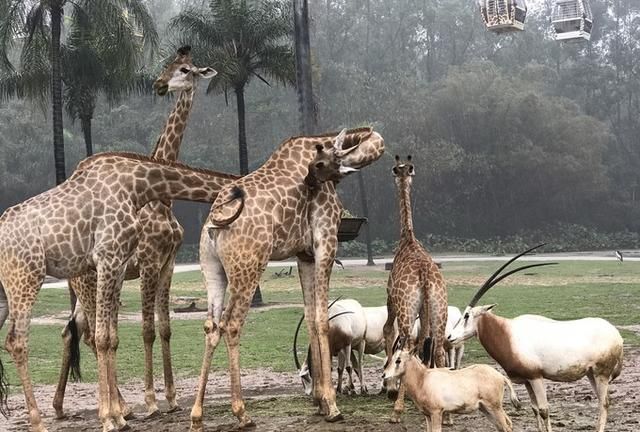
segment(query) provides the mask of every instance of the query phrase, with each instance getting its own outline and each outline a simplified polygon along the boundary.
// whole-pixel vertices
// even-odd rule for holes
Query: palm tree
[[[240,173],[244,175],[249,174],[245,119],[245,88],[254,77],[270,86],[269,78],[285,85],[295,83],[294,55],[291,45],[291,18],[289,5],[281,0],[246,3],[246,0],[210,0],[208,9],[188,8],[184,10],[170,22],[170,28],[179,31],[182,39],[189,42],[194,48],[193,57],[203,64],[210,65],[219,72],[208,84],[207,93],[219,94],[223,92],[227,101],[230,90],[235,93],[237,105],[239,156]],[[252,306],[264,304],[259,285],[252,300]]]
[[[63,48],[63,57],[64,107],[72,121],[78,119],[84,136],[87,157],[93,154],[93,149],[91,127],[97,99],[100,93],[104,94],[110,103],[118,101],[125,93],[152,93],[152,79],[139,69],[143,53],[139,41],[140,35],[134,26],[127,29],[129,35],[119,42],[117,33],[105,32],[95,28],[90,20],[86,20],[83,16],[77,16],[72,21],[71,29]]]
[[[294,55],[291,45],[292,28],[289,4],[281,0],[254,2],[248,4],[246,0],[211,0],[207,9],[187,8],[171,21],[170,27],[179,32],[181,40],[188,41],[194,47],[193,57],[203,64],[208,64],[218,71],[218,75],[209,82],[207,93],[224,93],[226,99],[230,90],[235,93],[237,105],[240,174],[244,175],[248,173],[248,155],[245,120],[245,88],[254,77],[270,86],[269,80],[274,80],[285,85],[295,83]]]
[[[51,93],[53,123],[53,136],[56,183],[60,184],[66,178],[64,154],[63,129],[63,106],[62,53],[61,36],[66,0],[0,0],[0,69],[10,75],[2,80],[5,84],[1,94],[6,96],[10,94],[43,100]],[[130,30],[134,27],[141,29],[143,46],[149,51],[157,46],[158,38],[153,22],[142,0],[77,0],[69,3],[72,15],[72,23],[81,20],[91,22],[93,27],[106,34],[110,34],[121,44],[131,43]],[[16,70],[10,58],[19,44],[19,69]]]

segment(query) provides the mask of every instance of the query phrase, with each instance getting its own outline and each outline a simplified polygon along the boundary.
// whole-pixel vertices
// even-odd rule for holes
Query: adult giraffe
[[[28,334],[32,308],[46,274],[61,278],[71,278],[94,269],[97,274],[95,340],[98,362],[99,415],[104,432],[128,427],[123,415],[117,387],[116,354],[118,345],[117,324],[120,291],[127,263],[135,251],[142,226],[138,219],[138,211],[151,201],[180,199],[212,203],[224,186],[233,182],[235,177],[207,170],[192,169],[181,164],[155,160],[134,154],[122,153],[103,153],[84,160],[64,183],[6,210],[0,217],[0,329],[8,316],[10,325],[7,334],[5,346],[12,356],[22,383],[31,424],[34,432],[46,432],[36,403],[28,370]],[[0,402],[6,388],[0,384]],[[0,364],[0,383],[3,370]]]
[[[384,148],[383,138],[369,127],[310,137],[296,137],[286,140],[258,170],[236,181],[220,193],[202,230],[200,245],[201,266],[208,292],[208,316],[205,322],[205,350],[195,403],[191,412],[191,431],[203,431],[203,402],[212,355],[222,336],[225,340],[228,352],[231,384],[232,410],[242,427],[254,424],[246,412],[241,392],[239,358],[239,337],[256,286],[270,258],[278,260],[296,256],[303,293],[313,363],[314,397],[319,403],[319,411],[329,422],[343,418],[335,402],[335,391],[331,384],[331,361],[327,337],[328,329],[327,305],[329,281],[337,247],[337,234],[342,208],[333,183],[349,173],[372,163],[382,155]],[[335,166],[337,175],[330,178],[307,174],[326,168],[327,163]],[[227,286],[230,292],[229,301],[223,314],[223,305]]]
[[[153,376],[153,346],[156,335],[154,323],[154,305],[157,312],[162,349],[165,393],[170,413],[178,408],[171,361],[170,344],[169,291],[177,252],[182,243],[184,230],[172,212],[171,202],[153,201],[142,208],[137,217],[141,226],[136,252],[128,264],[125,280],[141,278],[142,330],[145,356],[145,398],[148,418],[159,414],[155,392]],[[209,67],[197,67],[193,65],[189,46],[178,48],[176,58],[165,67],[154,83],[154,87],[160,96],[173,92],[179,92],[176,103],[167,120],[164,128],[151,155],[156,160],[177,161],[183,136],[192,106],[197,83],[201,79],[210,79],[216,75],[216,71]],[[64,418],[63,404],[66,386],[70,369],[73,376],[79,378],[79,340],[84,332],[87,344],[94,348],[93,340],[95,315],[96,272],[92,270],[86,274],[70,279],[70,286],[81,301],[62,333],[64,344],[63,360],[58,384],[53,403],[57,418]],[[125,401],[121,398],[125,419],[133,415]],[[225,179],[231,177],[225,174]]]

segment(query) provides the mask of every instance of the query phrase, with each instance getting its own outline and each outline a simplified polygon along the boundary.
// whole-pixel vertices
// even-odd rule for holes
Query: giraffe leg
[[[98,363],[98,375],[99,415],[103,428],[103,432],[110,432],[116,429],[127,430],[127,424],[122,415],[119,397],[119,392],[117,388],[115,353],[118,345],[117,332],[117,317],[120,285],[124,274],[124,264],[112,258],[98,261],[97,268],[96,320],[95,333],[95,339]],[[119,250],[112,246],[111,250]]]
[[[312,307],[313,301],[313,292],[315,285],[314,267],[313,263],[299,257],[298,260],[298,273],[303,293],[304,310],[305,318],[307,325],[308,335],[316,334],[315,319],[315,308]],[[323,411],[323,407],[320,402],[321,398],[320,389],[314,375],[312,369],[312,395],[314,403],[319,406],[318,415],[325,415],[329,413]],[[311,358],[312,364],[316,365],[317,357],[313,357],[313,351],[317,349],[317,345],[313,344],[310,337],[309,345],[311,352]]]
[[[203,431],[203,405],[207,382],[213,354],[219,343],[221,335],[219,325],[222,313],[226,288],[228,283],[225,271],[215,250],[215,245],[206,231],[202,230],[200,245],[200,264],[207,289],[208,301],[208,315],[204,324],[205,342],[205,347],[195,400],[190,414],[191,420],[190,432],[197,432]]]
[[[5,292],[20,292],[20,303],[10,295],[8,295],[9,315],[9,326],[5,343],[5,348],[11,355],[22,384],[32,432],[48,432],[42,422],[41,415],[36,402],[28,369],[28,341],[31,312],[38,292],[44,280],[44,272],[40,275],[30,275],[22,280],[20,286],[5,284]]]
[[[395,330],[395,325],[396,315],[392,304],[389,295],[387,298],[387,319],[384,325],[383,329],[383,333],[385,341],[385,353],[387,360],[391,358],[392,350],[392,346],[394,342]],[[387,383],[384,379],[381,388],[380,394],[385,394],[387,391],[389,383],[392,387],[391,390],[396,390],[395,381]]]
[[[247,427],[255,425],[247,414],[242,396],[240,376],[240,366],[239,341],[242,327],[249,309],[252,297],[257,285],[257,277],[247,281],[250,285],[242,285],[255,287],[248,292],[248,296],[244,293],[232,292],[231,296],[222,320],[221,325],[228,353],[229,368],[231,388],[231,404],[233,414],[237,417],[240,427]],[[232,291],[233,290],[235,281],[231,280]]]
[[[160,270],[157,265],[150,264],[146,265],[140,265],[141,289],[142,315],[142,333],[144,345],[144,350],[145,372],[144,376],[145,394],[145,401],[147,408],[147,412],[146,416],[148,419],[156,417],[160,415],[160,411],[157,405],[154,383],[153,372],[153,346],[156,337],[155,326],[155,319],[154,310]]]
[[[175,247],[164,266],[161,272],[156,295],[156,308],[158,319],[158,323],[159,333],[162,345],[163,368],[163,372],[165,387],[165,396],[169,406],[168,413],[177,411],[181,409],[176,400],[176,389],[173,374],[170,344],[171,334],[169,307],[169,295],[172,277],[175,264],[175,258],[179,247]]]
[[[328,321],[328,299],[329,281],[335,258],[335,250],[337,245],[333,245],[333,248],[323,244],[316,246],[314,271],[315,277],[315,285],[313,293],[315,315],[316,333],[311,338],[316,343],[318,348],[316,352],[318,362],[314,360],[314,364],[320,366],[313,369],[318,376],[313,378],[320,385],[321,405],[326,413],[325,420],[329,422],[341,421],[343,417],[338,408],[336,402],[336,393],[331,380],[331,355],[328,337],[329,326]]]

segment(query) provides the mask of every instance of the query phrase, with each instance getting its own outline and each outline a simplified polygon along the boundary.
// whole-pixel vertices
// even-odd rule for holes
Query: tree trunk
[[[314,107],[312,84],[311,63],[309,28],[308,4],[307,0],[294,0],[294,20],[295,42],[296,80],[296,88],[298,96],[298,102],[300,117],[300,130],[303,135],[314,134],[316,127],[316,117]]]
[[[364,226],[365,230],[365,239],[367,251],[367,266],[371,266],[375,265],[373,258],[372,246],[371,241],[370,225],[368,219],[368,206],[365,184],[363,176],[362,171],[357,172],[360,192],[362,211],[362,216],[367,218],[367,221]]]
[[[240,87],[235,89],[237,100],[238,129],[239,151],[239,156],[240,174],[244,175],[248,174],[248,152],[246,136],[245,113],[244,88]]]
[[[81,127],[84,137],[85,144],[86,150],[86,157],[93,155],[92,132],[91,128],[92,126],[92,121],[91,117],[81,117]]]
[[[66,180],[64,142],[63,135],[63,118],[62,87],[61,67],[60,44],[61,25],[63,14],[63,9],[60,1],[52,1],[50,6],[51,24],[51,32],[52,34],[50,51],[52,72],[51,79],[52,101],[54,158],[56,178],[56,184],[60,184]]]

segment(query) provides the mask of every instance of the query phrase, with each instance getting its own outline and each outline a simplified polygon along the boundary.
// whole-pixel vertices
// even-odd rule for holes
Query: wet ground
[[[267,370],[251,370],[243,374],[242,380],[248,410],[255,422],[257,431],[284,431],[415,432],[424,430],[423,418],[410,404],[403,424],[392,425],[387,421],[393,404],[384,397],[375,395],[381,370],[373,367],[366,370],[366,379],[369,384],[371,395],[339,396],[338,403],[345,417],[343,422],[328,424],[320,417],[313,415],[314,409],[309,399],[303,396],[298,379],[294,373],[277,373]],[[594,431],[597,412],[597,400],[586,379],[573,383],[547,383],[554,432]],[[37,386],[36,396],[44,415],[44,420],[50,432],[101,431],[96,409],[96,384],[70,384],[64,406],[69,416],[63,420],[54,420],[51,404],[54,386]],[[640,430],[640,349],[628,349],[625,355],[625,366],[621,375],[611,386],[611,402],[607,431],[624,432],[636,432]],[[196,383],[195,378],[182,378],[177,383],[181,411],[163,415],[153,419],[146,419],[141,382],[125,383],[121,388],[125,397],[133,408],[137,418],[128,422],[134,431],[185,432],[189,430],[189,415]],[[222,370],[210,376],[205,407],[205,431],[237,431],[236,422],[230,411],[228,377]],[[514,431],[535,432],[536,428],[524,386],[516,385],[517,392],[525,407],[519,412],[505,402],[505,407],[514,424]],[[0,430],[9,432],[26,431],[28,426],[22,394],[15,393],[8,399],[12,414],[9,420],[0,419]],[[478,413],[454,416],[455,425],[443,427],[444,432],[480,432],[496,430]],[[166,410],[160,385],[157,389],[160,408]]]

